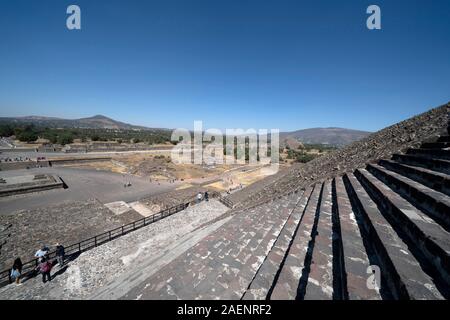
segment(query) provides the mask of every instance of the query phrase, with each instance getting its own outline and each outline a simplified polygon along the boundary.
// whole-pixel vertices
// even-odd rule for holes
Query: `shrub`
[[[33,142],[37,140],[38,139],[38,135],[34,132],[30,131],[22,131],[17,137],[20,141],[25,142]]]
[[[14,135],[14,131],[13,127],[7,124],[0,126],[0,136],[3,137],[9,137],[13,135]]]
[[[65,133],[64,133],[59,136],[58,137],[58,143],[62,145],[69,144],[73,142],[73,135],[71,133],[67,132]]]

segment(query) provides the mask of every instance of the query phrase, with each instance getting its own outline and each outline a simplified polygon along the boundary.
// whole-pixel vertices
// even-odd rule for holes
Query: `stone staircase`
[[[280,171],[275,175],[265,178],[250,186],[226,196],[234,205],[233,209],[244,209],[250,206],[261,205],[271,198],[285,194],[299,187],[304,188],[312,184],[353,171],[364,166],[368,163],[376,162],[380,159],[390,159],[393,154],[420,147],[422,143],[426,143],[421,147],[429,149],[434,146],[446,146],[440,142],[450,142],[449,138],[443,136],[438,142],[437,137],[442,136],[448,122],[448,110],[450,110],[450,102],[448,103],[385,128],[374,133],[365,138],[337,150],[324,156],[319,157],[305,164],[295,164],[290,167]],[[430,161],[438,168],[448,168],[446,159]],[[415,157],[411,154],[399,155],[402,157]]]
[[[442,136],[435,142],[424,143],[418,148],[407,150],[406,155],[394,154],[391,160],[381,160],[356,171],[315,185],[289,248],[285,253],[284,261],[269,289],[263,294],[252,284],[244,297],[255,299],[441,299],[448,299],[450,292],[450,186],[448,136]],[[369,265],[380,269],[380,290],[370,290],[367,285]]]
[[[241,211],[214,233],[205,238],[165,267],[161,271],[130,291],[124,298],[157,299],[286,299],[290,300],[329,299],[418,299],[435,300],[448,299],[450,295],[450,172],[450,137],[446,135],[433,142],[424,143],[418,148],[408,149],[405,154],[394,154],[391,158],[368,164],[363,168],[324,181],[253,208]]]
[[[315,185],[311,196],[289,250],[285,253],[286,259],[284,264],[278,271],[278,277],[265,297],[252,294],[252,298],[291,299],[380,299],[443,299],[449,297],[450,289],[450,196],[449,154],[448,147],[449,136],[442,136],[435,142],[422,144],[420,148],[410,149],[404,155],[394,154],[391,160],[381,160],[376,164],[368,164],[366,168]],[[372,265],[378,266],[381,273],[380,290],[370,290],[366,284],[368,267]]]

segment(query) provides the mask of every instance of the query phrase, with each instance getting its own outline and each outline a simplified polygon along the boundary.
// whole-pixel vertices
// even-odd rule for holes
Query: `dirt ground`
[[[84,163],[86,164],[68,165],[72,167],[87,168],[107,171],[124,174],[130,174],[156,182],[178,181],[183,183],[177,189],[185,189],[194,186],[204,186],[219,191],[234,190],[251,184],[269,175],[274,174],[266,167],[259,166],[227,165],[220,165],[212,166],[188,164],[176,164],[171,161],[170,156],[166,153],[156,154],[136,153],[134,154],[119,154],[113,155],[111,161]]]
[[[206,185],[206,187],[213,188],[221,191],[232,190],[242,188],[247,186],[262,179],[275,173],[270,167],[263,167],[259,166],[254,168],[238,168],[224,173],[219,181],[216,181],[210,184]]]

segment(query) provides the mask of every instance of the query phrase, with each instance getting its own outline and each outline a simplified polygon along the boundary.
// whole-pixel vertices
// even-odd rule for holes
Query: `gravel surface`
[[[23,263],[34,259],[34,253],[45,244],[54,250],[57,241],[67,246],[72,244],[141,218],[141,216],[135,212],[131,211],[121,215],[115,215],[110,210],[94,199],[89,199],[85,201],[67,201],[55,206],[42,207],[31,210],[22,210],[17,212],[13,215],[4,216],[0,215],[0,226],[8,226],[2,231],[0,228],[0,239],[4,239],[0,244],[0,271],[10,267],[16,257],[20,257]]]
[[[189,207],[185,210],[114,240],[84,253],[68,264],[67,270],[58,275],[49,283],[43,284],[40,276],[29,280],[20,285],[11,284],[0,289],[0,299],[85,299],[106,284],[127,272],[132,272],[133,268],[144,261],[160,255],[168,246],[173,244],[198,227],[218,217],[229,209],[215,199]],[[58,273],[58,266],[51,273]]]

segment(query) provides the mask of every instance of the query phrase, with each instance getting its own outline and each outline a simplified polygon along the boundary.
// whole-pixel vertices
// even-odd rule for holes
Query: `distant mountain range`
[[[30,124],[34,124],[38,126],[44,126],[52,128],[76,128],[99,129],[133,130],[155,130],[157,129],[141,126],[137,126],[114,120],[102,115],[96,115],[92,117],[76,119],[66,119],[51,117],[34,116],[18,117],[0,117],[0,123]],[[167,129],[158,129],[156,130],[169,130]]]
[[[365,137],[372,133],[371,132],[356,130],[341,128],[330,127],[328,128],[314,128],[306,129],[290,132],[284,132],[280,133],[280,142],[290,141],[295,140],[301,142],[305,144],[325,144],[337,146],[341,146],[349,144],[355,141],[360,140]]]
[[[170,129],[150,128],[142,126],[138,126],[114,120],[102,115],[96,115],[92,117],[76,119],[66,119],[51,117],[34,116],[18,117],[0,117],[0,123],[27,124],[34,124],[38,126],[43,126],[53,128],[76,128],[99,129],[134,130],[168,130]],[[340,128],[332,128],[314,128],[301,130],[290,132],[284,132],[280,133],[280,143],[283,145],[288,144],[293,146],[298,142],[309,144],[327,144],[337,146],[341,146],[346,145],[363,138],[370,134],[370,132]]]

